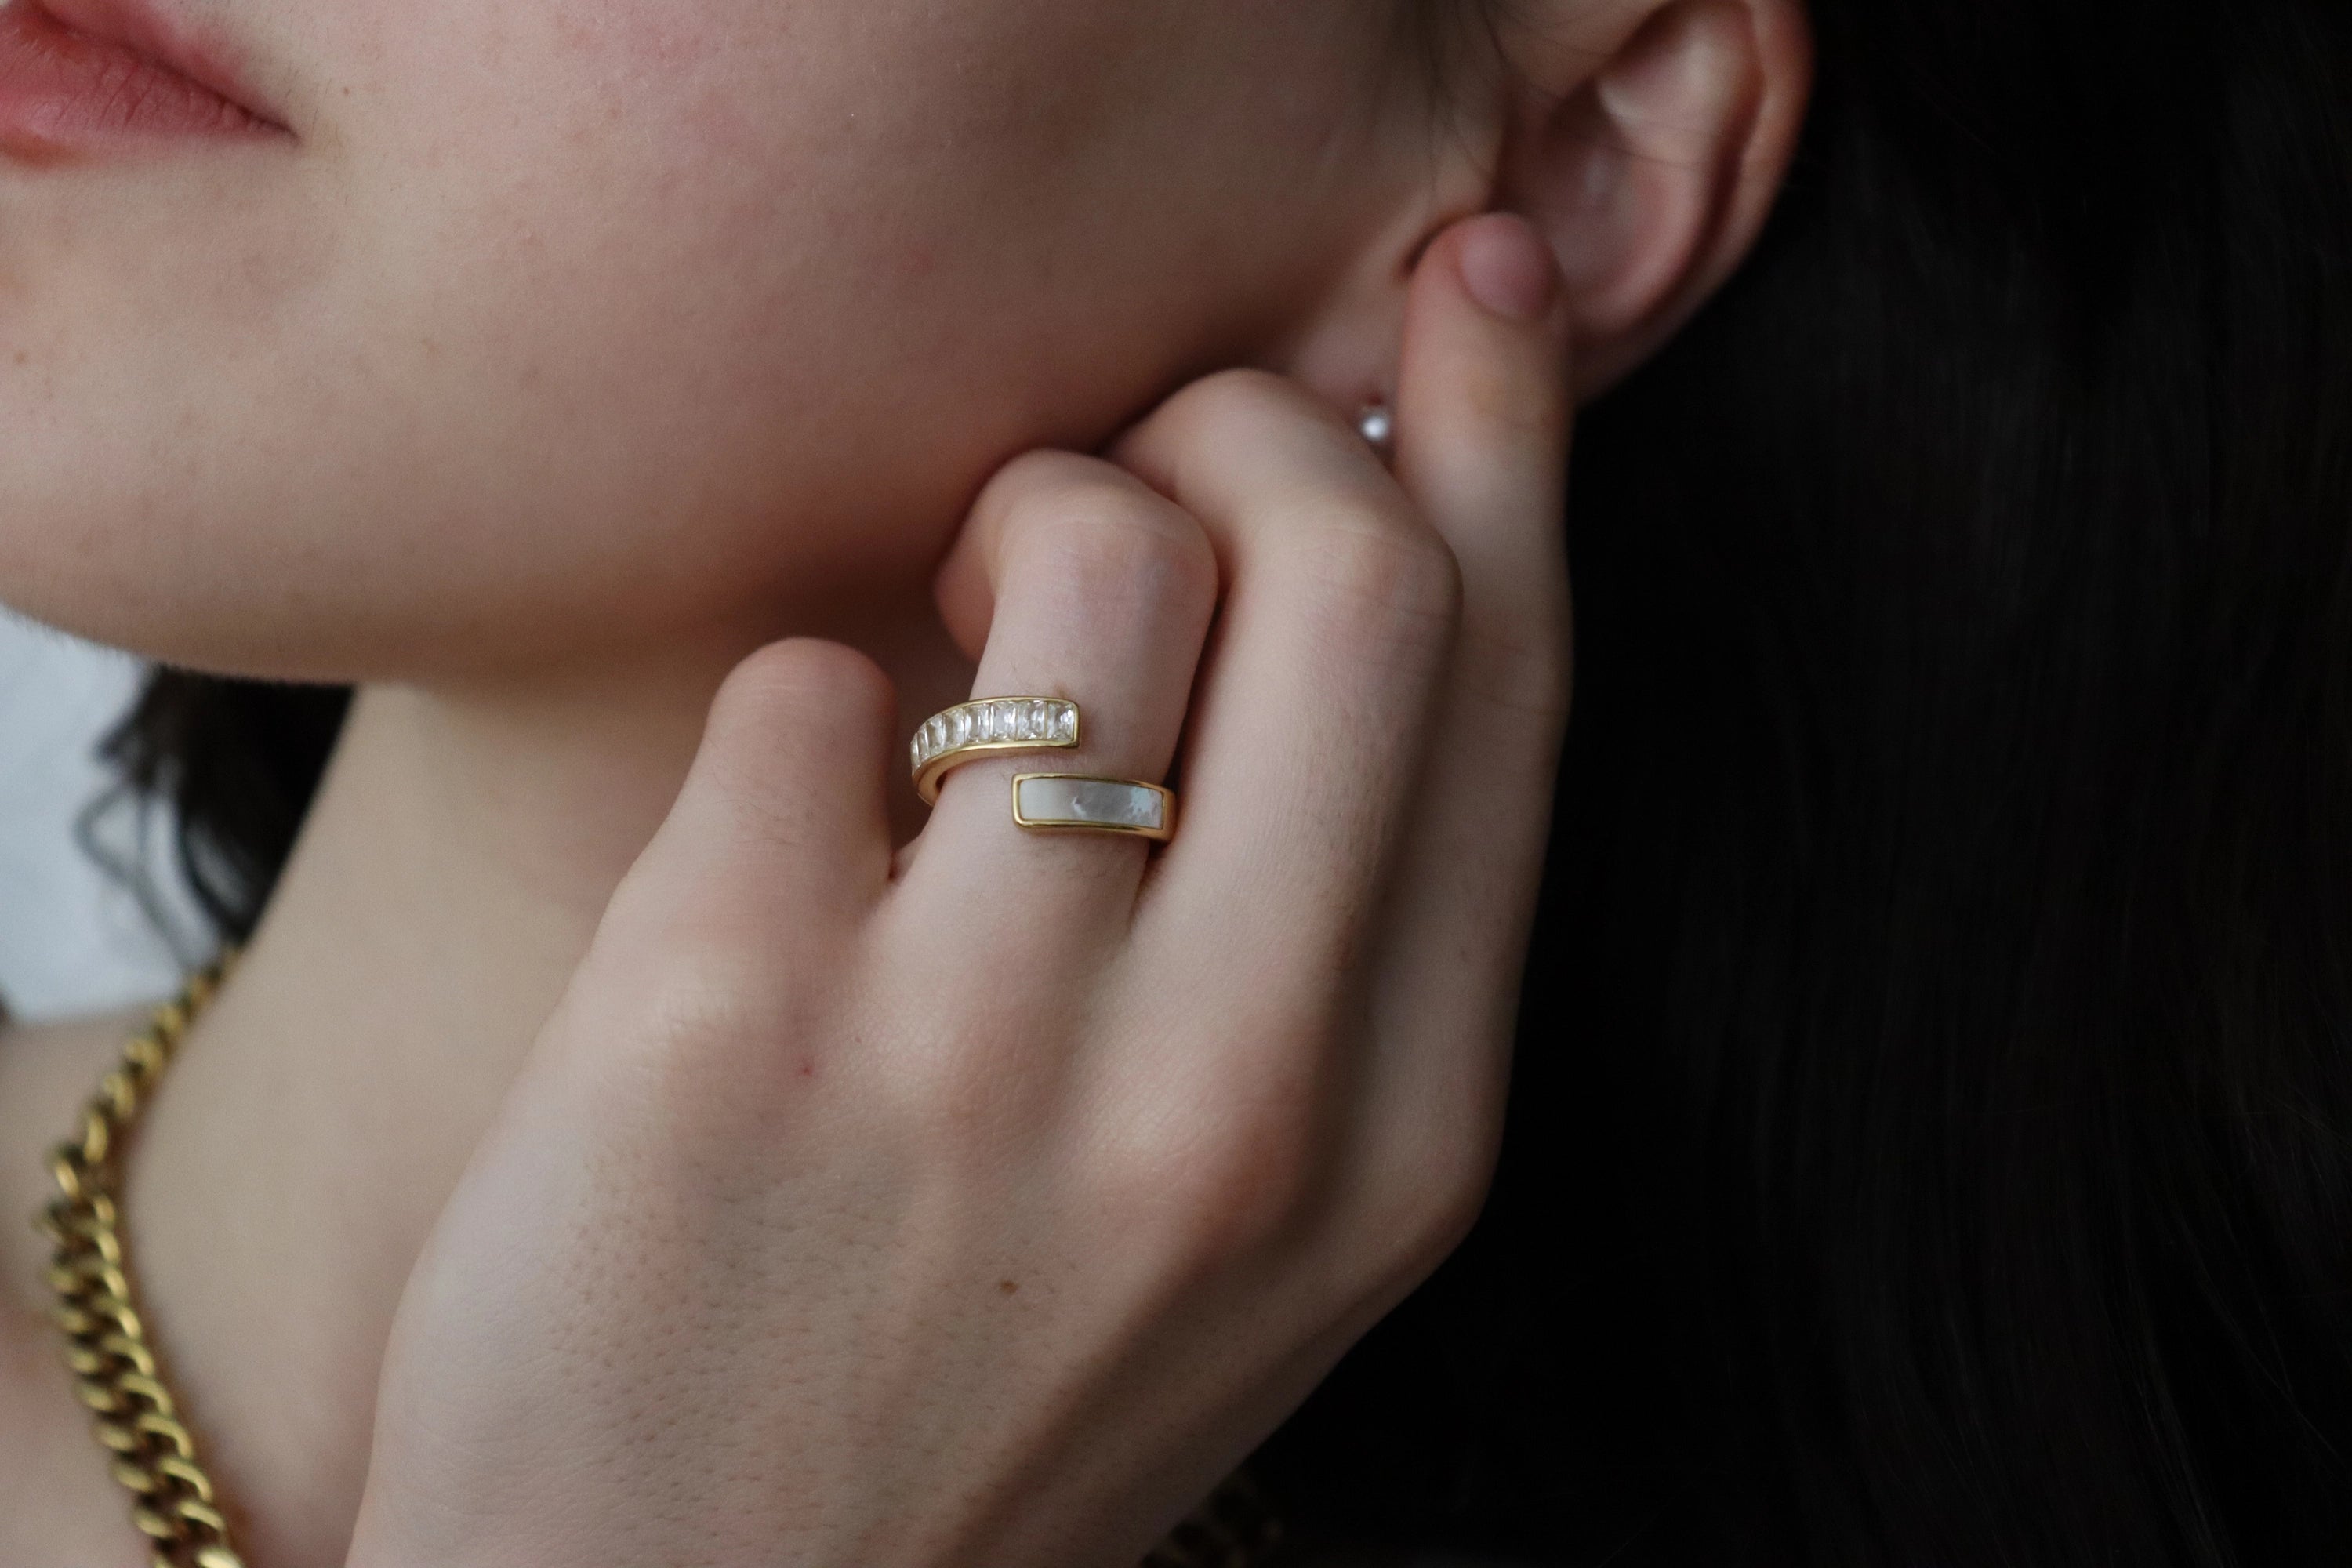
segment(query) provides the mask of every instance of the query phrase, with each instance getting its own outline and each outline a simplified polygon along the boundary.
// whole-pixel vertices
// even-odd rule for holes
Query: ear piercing
[[[1395,434],[1395,421],[1393,414],[1384,401],[1376,399],[1363,405],[1357,415],[1357,427],[1363,439],[1385,459],[1392,455]]]

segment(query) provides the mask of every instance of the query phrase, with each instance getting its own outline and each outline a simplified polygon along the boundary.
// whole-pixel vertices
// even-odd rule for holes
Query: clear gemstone
[[[947,744],[948,722],[944,716],[933,716],[927,727],[927,748],[934,754]]]
[[[972,716],[971,709],[959,707],[950,715],[949,734],[949,743],[960,747],[971,740]]]
[[[1045,776],[1024,779],[1020,785],[1020,815],[1026,823],[1047,825],[1125,826],[1157,831],[1164,826],[1164,797],[1158,792],[1140,785],[1110,780]]]
[[[1031,706],[1025,703],[1016,705],[1015,716],[1016,738],[1023,741],[1033,741],[1037,738],[1037,731],[1033,711]]]
[[[1075,704],[1061,704],[1055,716],[1054,734],[1057,740],[1075,741],[1077,731],[1077,711]]]
[[[910,761],[912,768],[920,769],[927,758],[921,738],[918,737],[910,745]]]
[[[1036,700],[1028,704],[1024,719],[1024,735],[1042,740],[1051,740],[1053,731],[1053,722],[1050,704],[1043,700]]]
[[[1018,725],[1018,710],[1021,705],[1015,702],[999,701],[994,704],[994,732],[1000,741],[1016,739]]]

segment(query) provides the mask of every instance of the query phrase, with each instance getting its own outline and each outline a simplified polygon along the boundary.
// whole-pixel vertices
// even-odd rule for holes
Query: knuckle
[[[1214,553],[1200,524],[1171,503],[1120,487],[1098,483],[1082,488],[1066,488],[1033,504],[1017,524],[1021,537],[1013,555],[1021,569],[1034,569],[1086,602],[1198,609],[1214,602],[1219,574]]]
[[[1363,1214],[1371,1233],[1368,1250],[1384,1281],[1406,1289],[1435,1269],[1466,1237],[1483,1212],[1493,1180],[1499,1134],[1498,1117],[1425,1117],[1391,1145],[1383,1170],[1363,1184],[1370,1200]]]
[[[1313,1096],[1302,1090],[1262,1084],[1247,1099],[1202,1100],[1182,1112],[1157,1117],[1117,1151],[1118,1170],[1109,1184],[1129,1220],[1144,1233],[1159,1236],[1178,1268],[1195,1273],[1230,1266],[1286,1247],[1312,1226],[1325,1201],[1324,1126]]]
[[[950,1030],[904,1032],[873,1061],[875,1090],[890,1123],[912,1142],[956,1163],[986,1163],[1039,1124],[1058,1079],[1042,1068],[1034,1048],[1035,1026],[1010,1006],[1001,1009],[973,1008]]]
[[[1402,1198],[1384,1231],[1391,1249],[1388,1277],[1398,1287],[1408,1289],[1433,1272],[1467,1238],[1484,1209],[1490,1182],[1483,1165],[1474,1173],[1467,1167],[1430,1173]]]
[[[1573,698],[1573,660],[1569,628],[1561,626],[1518,631],[1492,631],[1465,641],[1465,667],[1468,688],[1499,710],[1557,722],[1566,721]]]
[[[731,1055],[743,1040],[762,1034],[751,976],[745,973],[730,948],[716,942],[696,942],[689,950],[670,955],[644,985],[625,1036],[635,1044],[637,1057],[666,1078],[688,1083],[708,1075],[708,1064],[714,1055]]]
[[[797,1036],[793,999],[769,963],[757,958],[748,945],[698,931],[635,963],[621,994],[566,999],[586,1016],[572,1020],[572,1033],[585,1032],[606,1043],[599,1054],[617,1097],[652,1120],[677,1129],[698,1126],[741,1109],[784,1043]]]
[[[1016,518],[1029,503],[1066,489],[1098,486],[1112,481],[1109,467],[1099,459],[1064,450],[1041,448],[1026,451],[1006,461],[991,477],[973,504],[975,517],[1000,525]]]
[[[814,638],[793,638],[771,644],[747,657],[732,668],[711,702],[707,728],[711,740],[721,743],[747,738],[756,743],[779,733],[826,732],[849,719],[874,721],[887,717],[893,700],[887,677],[865,655],[842,645]]]
[[[1302,419],[1351,435],[1337,414],[1296,382],[1271,372],[1249,368],[1233,368],[1213,373],[1192,383],[1171,397],[1160,415],[1175,431],[1213,440],[1244,437],[1268,427],[1274,421]]]
[[[1441,650],[1451,646],[1460,625],[1463,596],[1462,571],[1453,552],[1433,530],[1355,515],[1302,533],[1297,548],[1304,553],[1303,573],[1313,587],[1314,615],[1327,632],[1347,644],[1396,645]]]
[[[1188,1184],[1190,1222],[1183,1232],[1190,1256],[1213,1264],[1241,1261],[1283,1249],[1308,1228],[1318,1208],[1318,1165],[1312,1156],[1312,1138],[1296,1128],[1281,1127],[1244,1136],[1218,1139],[1204,1152],[1200,1168]]]
[[[887,742],[894,721],[895,695],[888,677],[867,657],[844,646],[811,638],[770,644],[732,668],[711,702],[698,756],[657,844],[694,858],[730,887],[752,872],[739,855],[766,849],[794,853],[814,845],[840,842],[846,786],[835,763],[809,744],[809,737],[824,736],[840,755],[874,756]],[[762,858],[758,865],[772,872],[779,862]]]

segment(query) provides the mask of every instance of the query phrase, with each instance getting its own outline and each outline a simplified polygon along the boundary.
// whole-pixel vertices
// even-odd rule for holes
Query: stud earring
[[[1393,414],[1385,402],[1376,399],[1361,407],[1357,416],[1357,427],[1363,439],[1385,459],[1392,455],[1395,435],[1395,421]]]

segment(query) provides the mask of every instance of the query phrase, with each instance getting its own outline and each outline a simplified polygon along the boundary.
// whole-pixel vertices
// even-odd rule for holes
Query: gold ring
[[[925,805],[936,805],[940,779],[951,769],[984,753],[1074,748],[1080,743],[1080,717],[1077,703],[1065,699],[1032,697],[982,700],[959,704],[933,717],[917,731],[910,747],[913,782]]]
[[[1173,836],[1176,805],[1174,793],[1162,786],[1137,781],[1067,773],[1018,773],[1013,780],[1013,814],[1014,822],[1024,829],[1041,832],[1087,832],[1140,837],[1163,843]]]

